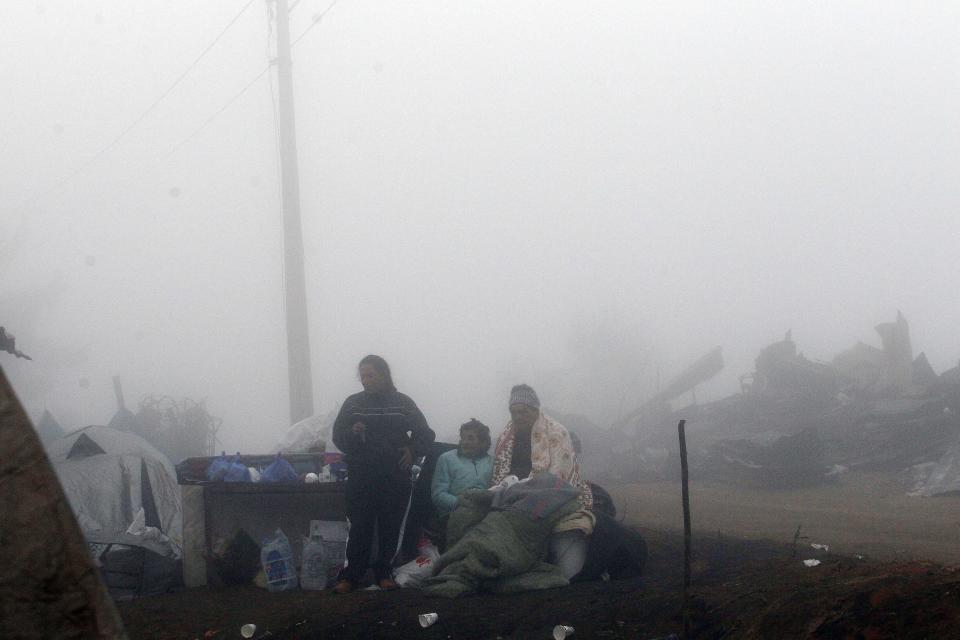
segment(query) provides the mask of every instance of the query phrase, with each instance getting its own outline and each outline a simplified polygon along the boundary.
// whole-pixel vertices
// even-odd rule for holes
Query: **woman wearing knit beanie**
[[[568,431],[564,426],[541,411],[539,399],[534,389],[526,384],[518,384],[511,389],[509,404],[511,419],[498,439],[495,451],[492,484],[497,484],[510,474],[522,479],[539,473],[548,472],[561,478],[580,490],[579,502],[581,509],[558,523],[551,538],[551,555],[568,580],[577,574],[583,566],[587,547],[586,539],[592,532],[595,519],[592,513],[593,499],[589,484],[582,479],[573,444]]]

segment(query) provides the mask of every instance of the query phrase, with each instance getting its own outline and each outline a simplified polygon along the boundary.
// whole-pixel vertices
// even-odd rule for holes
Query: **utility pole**
[[[313,396],[302,233],[292,78],[292,64],[289,25],[289,0],[276,0],[277,40],[277,67],[279,98],[279,136],[282,185],[283,255],[290,411],[291,424],[313,415]]]

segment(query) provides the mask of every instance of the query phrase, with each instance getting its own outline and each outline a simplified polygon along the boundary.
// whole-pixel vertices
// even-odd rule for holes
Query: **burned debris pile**
[[[691,437],[691,462],[702,479],[773,489],[801,488],[833,482],[849,470],[895,473],[907,493],[918,495],[940,495],[960,492],[960,367],[936,374],[923,353],[913,356],[907,320],[899,312],[895,321],[876,326],[882,347],[858,343],[826,363],[810,360],[800,352],[789,330],[783,339],[762,349],[755,361],[755,370],[740,377],[741,392],[718,401],[674,409],[675,400],[723,367],[718,348],[691,366],[663,391],[605,433],[597,471],[621,481],[673,479],[678,470],[672,427],[683,417]]]
[[[169,396],[157,396],[149,395],[140,400],[139,409],[132,424],[132,430],[162,451],[172,460],[181,460],[194,456],[210,456],[215,452],[218,431],[222,423],[221,419],[210,414],[203,401],[196,401],[189,398],[178,400]]]
[[[141,398],[136,414],[127,409],[122,386],[119,377],[114,377],[113,382],[117,405],[117,410],[107,425],[113,429],[132,433],[144,439],[173,461],[180,461],[189,457],[214,455],[217,444],[217,434],[222,425],[222,419],[209,413],[204,400],[197,401],[187,397],[179,399],[166,395],[147,394]]]

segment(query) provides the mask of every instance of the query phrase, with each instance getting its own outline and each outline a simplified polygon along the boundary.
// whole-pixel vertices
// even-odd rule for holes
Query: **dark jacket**
[[[396,391],[375,394],[364,391],[349,396],[344,402],[333,426],[333,442],[345,454],[350,474],[370,472],[382,475],[399,473],[400,448],[409,446],[415,457],[426,455],[435,436],[422,413],[411,398]],[[366,432],[362,435],[352,433],[352,427],[357,421],[366,425]]]

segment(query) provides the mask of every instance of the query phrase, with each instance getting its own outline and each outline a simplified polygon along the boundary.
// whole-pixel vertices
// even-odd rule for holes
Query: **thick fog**
[[[310,28],[328,2],[300,0],[291,17],[293,57],[313,378],[317,413],[329,412],[358,387],[356,364],[368,352],[389,360],[399,389],[414,398],[442,439],[472,416],[501,429],[511,384],[529,382],[547,407],[607,424],[639,404],[692,360],[720,344],[727,363],[722,374],[697,390],[701,401],[734,393],[760,348],[789,330],[808,358],[826,360],[857,341],[880,344],[872,326],[903,312],[910,322],[915,352],[925,351],[937,372],[956,365],[960,354],[960,301],[957,297],[960,184],[960,6],[948,3],[381,2],[341,0]],[[268,451],[289,426],[274,69],[263,75],[276,43],[265,2],[255,1],[172,90],[149,110],[241,10],[246,0],[42,0],[2,3],[0,159],[0,320],[33,362],[2,354],[2,365],[33,417],[48,407],[66,428],[108,421],[115,409],[111,377],[121,376],[129,406],[148,393],[206,399],[209,410],[225,420],[219,438],[227,450]]]

